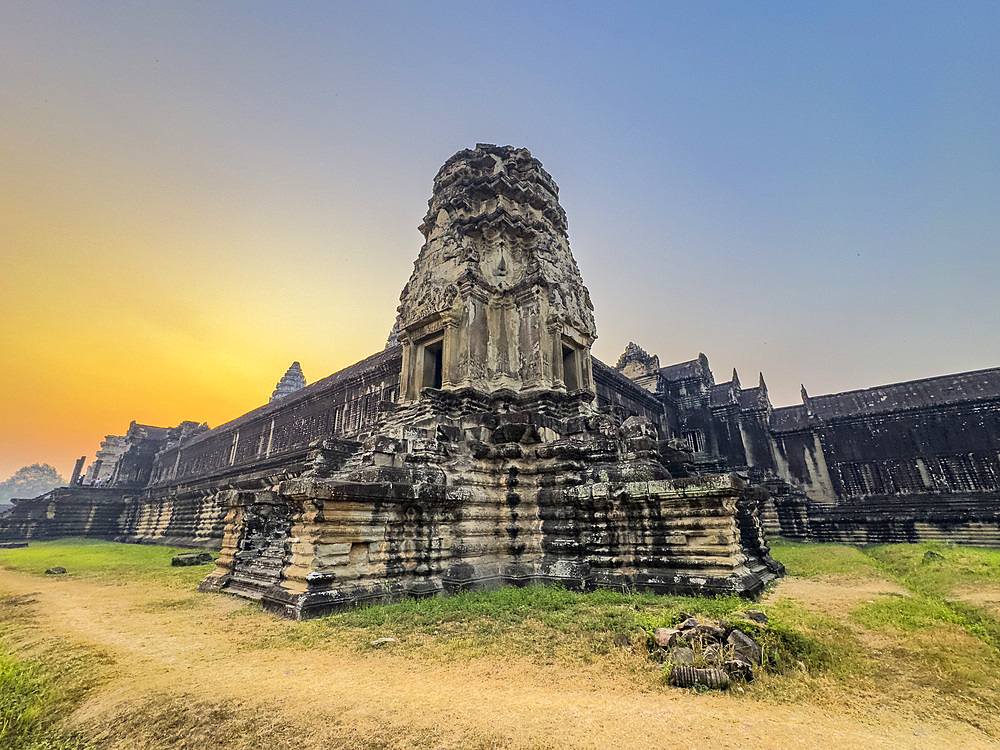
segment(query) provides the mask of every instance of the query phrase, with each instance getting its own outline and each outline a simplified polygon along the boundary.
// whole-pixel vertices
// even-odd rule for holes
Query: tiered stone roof
[[[302,372],[299,361],[294,361],[282,377],[277,383],[275,389],[270,398],[269,403],[276,401],[300,390],[306,386],[306,380]]]

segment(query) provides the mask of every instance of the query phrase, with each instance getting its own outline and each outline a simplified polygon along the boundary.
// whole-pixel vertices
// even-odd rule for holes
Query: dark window
[[[443,339],[424,345],[423,372],[422,387],[430,387],[438,389],[442,388],[443,350]]]
[[[580,389],[580,382],[577,363],[576,351],[570,347],[563,345],[562,350],[564,381],[566,387],[568,391],[574,391]]]

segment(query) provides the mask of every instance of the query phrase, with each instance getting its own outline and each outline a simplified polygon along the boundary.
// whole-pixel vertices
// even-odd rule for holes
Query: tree
[[[54,467],[48,464],[41,464],[37,463],[19,469],[8,479],[0,484],[0,503],[6,503],[12,498],[32,498],[47,492],[53,488],[66,485],[67,481],[58,472]]]

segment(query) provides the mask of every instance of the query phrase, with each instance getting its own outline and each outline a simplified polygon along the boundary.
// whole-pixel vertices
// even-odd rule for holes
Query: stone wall
[[[125,503],[123,490],[74,486],[57,488],[35,499],[15,499],[13,507],[0,517],[0,542],[32,540],[48,540],[72,536],[105,539],[109,539],[121,532],[120,519]]]
[[[160,452],[153,463],[150,484],[152,488],[173,486],[194,481],[238,475],[269,462],[277,466],[293,462],[307,451],[311,442],[332,436],[357,434],[371,426],[376,420],[380,403],[391,403],[397,398],[402,354],[400,346],[390,348],[228,423]]]
[[[777,474],[808,496],[808,536],[818,540],[857,543],[935,539],[974,544],[1000,545],[1000,368],[896,384],[866,390],[812,397],[803,391],[803,405],[773,410],[771,423]]]

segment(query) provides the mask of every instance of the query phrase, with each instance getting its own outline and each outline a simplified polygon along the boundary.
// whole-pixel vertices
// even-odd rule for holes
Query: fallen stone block
[[[727,640],[728,645],[733,646],[735,653],[754,665],[760,665],[762,662],[762,649],[753,639],[738,629],[734,629],[730,634]]]
[[[44,574],[51,575],[57,575],[66,574],[67,572],[66,568],[59,566],[58,566],[47,569]]]
[[[726,660],[723,665],[724,669],[731,677],[749,682],[754,680],[753,665],[748,661],[739,655],[735,655],[730,659]]]
[[[723,670],[711,668],[700,669],[684,665],[679,665],[672,668],[669,679],[670,684],[680,687],[692,687],[700,685],[714,689],[728,689],[730,682],[729,676]]]
[[[664,648],[668,648],[676,645],[680,637],[680,631],[672,628],[656,628],[653,634],[653,638],[657,645]]]
[[[213,558],[210,552],[200,552],[196,553],[185,553],[174,556],[171,561],[171,566],[188,566],[199,565],[213,562]]]
[[[676,665],[692,665],[694,662],[696,657],[695,653],[692,649],[685,647],[679,647],[671,650],[669,654],[669,658],[670,662]]]

